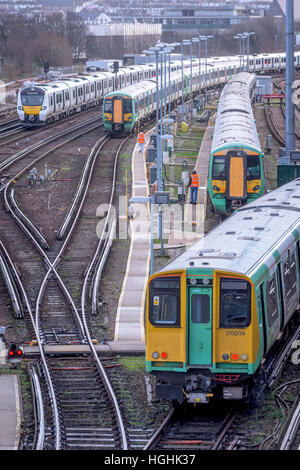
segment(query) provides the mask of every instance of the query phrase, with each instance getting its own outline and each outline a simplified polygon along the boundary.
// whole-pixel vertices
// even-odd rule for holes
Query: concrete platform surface
[[[21,407],[18,377],[14,374],[0,374],[0,450],[17,450],[20,438],[21,418]]]

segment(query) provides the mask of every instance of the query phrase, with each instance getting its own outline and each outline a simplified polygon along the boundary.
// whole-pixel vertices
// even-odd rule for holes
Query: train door
[[[113,122],[116,124],[122,124],[123,122],[123,100],[121,99],[114,99],[113,102]]]
[[[192,366],[209,366],[212,362],[212,288],[208,287],[194,287],[189,289],[189,364]]]
[[[247,194],[246,189],[246,153],[242,151],[231,151],[227,153],[227,197],[230,199],[245,199]]]

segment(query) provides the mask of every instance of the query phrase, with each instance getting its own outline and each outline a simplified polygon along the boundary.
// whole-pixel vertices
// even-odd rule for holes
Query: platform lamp
[[[168,114],[169,119],[171,115],[171,99],[172,93],[171,74],[171,54],[174,50],[178,43],[171,43],[167,46],[170,50],[169,54],[168,52],[169,64],[169,84],[168,91],[169,99]]]
[[[242,70],[244,73],[245,63],[245,39],[248,37],[243,33],[242,37],[241,35],[242,43],[242,53],[243,57]]]
[[[204,36],[200,37],[205,41],[205,101],[207,102],[207,79],[208,61],[208,39],[210,39],[214,37],[211,35],[208,36]]]
[[[162,111],[163,83],[162,79],[163,75],[163,64],[164,44],[160,43],[155,46],[151,47],[147,50],[143,51],[143,53],[148,54],[155,54],[156,62],[156,138],[157,160],[157,183],[158,191],[161,192],[163,191],[163,166],[162,137]],[[160,254],[164,253],[163,241],[162,218],[162,212],[163,211],[159,210],[159,236],[161,243],[161,247]],[[159,60],[160,62],[160,88],[159,85]],[[159,120],[159,110],[161,119]],[[151,204],[153,204],[153,200],[150,200]],[[159,105],[161,109],[159,109]]]
[[[190,47],[190,98],[191,102],[190,111],[190,120],[192,120],[192,95],[193,73],[192,54],[192,47],[193,43],[192,40],[183,40],[183,44],[187,46],[189,45]]]
[[[249,52],[250,46],[250,36],[255,35],[255,32],[244,32],[243,34],[246,36],[247,40],[247,72],[249,72],[249,58],[250,50]]]
[[[198,89],[199,93],[198,98],[199,102],[199,106],[200,108],[201,98],[201,41],[205,40],[203,36],[199,36],[198,38],[192,38],[192,42],[194,43],[198,43],[198,57],[199,61],[198,70]]]

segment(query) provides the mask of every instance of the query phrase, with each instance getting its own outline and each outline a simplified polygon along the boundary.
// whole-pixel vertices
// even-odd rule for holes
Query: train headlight
[[[197,279],[195,278],[191,278],[190,280],[190,284],[194,286],[195,285],[197,284]]]
[[[153,359],[158,359],[159,357],[159,353],[157,352],[153,352],[152,355]]]
[[[260,188],[260,186],[258,185],[252,188],[253,191],[258,191]]]
[[[21,110],[19,111],[23,110],[23,106],[18,106],[18,110]]]
[[[244,352],[241,356],[241,358],[244,362],[245,361],[248,359],[248,355],[245,353]]]
[[[219,192],[220,190],[220,188],[218,186],[214,185],[213,188],[213,190]]]
[[[166,352],[162,352],[161,354],[161,358],[164,359],[165,359],[169,356],[168,355]]]
[[[47,109],[47,106],[42,106],[42,108],[41,108],[43,111]]]
[[[232,353],[231,355],[231,359],[235,361],[237,361],[239,359],[239,355],[236,353]]]
[[[222,358],[224,361],[228,361],[230,356],[229,355],[228,353],[224,353],[222,354]]]

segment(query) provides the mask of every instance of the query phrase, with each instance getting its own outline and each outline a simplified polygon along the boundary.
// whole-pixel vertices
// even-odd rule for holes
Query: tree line
[[[54,14],[42,19],[39,15],[27,18],[20,14],[14,15],[0,12],[0,55],[3,59],[3,69],[4,77],[10,79],[37,72],[46,63],[53,67],[62,66],[68,66],[73,64],[74,60],[78,59],[85,46],[85,36],[86,28],[84,24],[78,20],[77,16],[72,13],[68,13],[65,18],[62,14]]]

